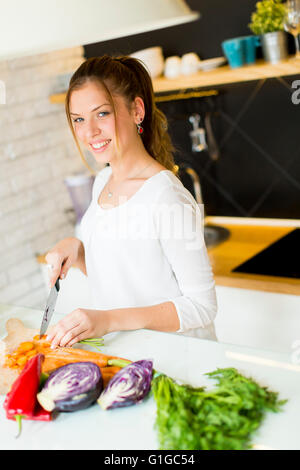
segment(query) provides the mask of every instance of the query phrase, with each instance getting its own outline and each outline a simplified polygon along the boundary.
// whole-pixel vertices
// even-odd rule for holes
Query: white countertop
[[[148,330],[115,333],[106,336],[103,353],[117,355],[133,360],[152,358],[156,369],[166,373],[170,376],[195,386],[214,386],[214,382],[203,375],[218,368],[235,367],[242,373],[253,378],[261,384],[279,393],[280,399],[289,399],[280,413],[268,413],[264,422],[252,440],[256,448],[269,449],[300,449],[300,435],[299,431],[300,413],[300,346],[299,342],[299,354],[294,350],[294,355],[197,339],[174,334],[155,332]],[[158,448],[154,426],[156,407],[152,396],[139,405],[104,412],[97,404],[85,410],[72,413],[61,413],[53,422],[40,422],[24,421],[22,435],[15,440],[17,426],[15,422],[6,419],[3,407],[4,396],[0,396],[0,449],[64,449],[68,450],[79,449],[131,450],[136,449],[152,450]],[[8,318],[16,317],[22,319],[25,325],[31,327],[39,327],[42,315],[41,311],[20,307],[0,305],[0,338],[5,335],[5,323]],[[52,320],[53,324],[61,318],[61,314],[55,314]],[[298,358],[298,365],[292,360]]]

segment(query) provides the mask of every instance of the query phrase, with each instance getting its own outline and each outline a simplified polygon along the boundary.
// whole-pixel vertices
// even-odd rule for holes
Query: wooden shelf
[[[252,65],[246,65],[239,68],[233,69],[228,65],[223,66],[206,72],[202,71],[190,76],[180,76],[173,80],[162,77],[155,79],[153,82],[155,93],[169,92],[171,91],[187,89],[193,89],[223,85],[227,84],[257,80],[284,76],[300,74],[300,61],[297,61],[293,58],[289,58],[288,60],[275,64],[266,63],[265,61],[261,60]]]
[[[233,69],[228,65],[223,66],[209,71],[202,71],[192,75],[186,76],[180,76],[175,79],[169,79],[165,77],[160,77],[153,80],[154,92],[157,94],[166,93],[172,93],[184,90],[207,88],[229,84],[279,77],[294,75],[300,74],[300,62],[292,57],[277,64],[271,64],[261,60],[252,65],[247,65],[239,68]],[[50,102],[55,104],[60,103],[64,103],[65,97],[65,93],[50,95]],[[199,97],[206,96],[204,92],[200,92]],[[218,93],[211,90],[209,95]]]

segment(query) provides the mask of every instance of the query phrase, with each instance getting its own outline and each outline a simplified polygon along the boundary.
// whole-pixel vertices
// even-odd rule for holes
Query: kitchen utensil
[[[137,51],[131,54],[129,56],[138,59],[142,61],[148,70],[151,77],[155,78],[161,75],[164,69],[164,61],[163,52],[161,47],[157,46],[158,47],[152,47]]]
[[[205,132],[204,128],[199,128],[200,116],[199,114],[195,113],[189,117],[189,122],[193,125],[193,129],[189,134],[191,138],[192,142],[192,151],[195,152],[200,152],[207,149],[207,145],[205,136]]]
[[[40,329],[40,337],[42,337],[45,333],[48,327],[55,309],[56,302],[59,290],[60,290],[59,278],[58,278],[54,286],[51,288],[46,305]]]
[[[211,122],[212,113],[211,111],[207,111],[204,119],[206,132],[207,134],[208,152],[211,159],[211,160],[215,161],[219,159],[220,153],[214,134]]]

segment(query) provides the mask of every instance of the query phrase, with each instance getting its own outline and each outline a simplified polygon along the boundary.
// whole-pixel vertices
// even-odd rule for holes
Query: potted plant
[[[262,0],[256,3],[256,11],[251,14],[251,22],[248,26],[253,33],[260,36],[263,53],[265,60],[272,63],[276,63],[286,58],[288,54],[286,33],[284,31],[284,21],[286,13],[286,7],[282,2],[282,0]]]

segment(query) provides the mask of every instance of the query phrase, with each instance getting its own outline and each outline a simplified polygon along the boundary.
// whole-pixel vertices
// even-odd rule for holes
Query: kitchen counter
[[[209,247],[208,252],[214,273],[218,306],[218,311],[215,323],[218,340],[222,342],[291,354],[294,346],[300,339],[299,317],[300,305],[300,280],[296,279],[231,272],[237,266],[295,228],[300,226],[300,221],[295,220],[216,217],[208,216],[205,220],[207,224],[223,226],[230,230],[230,237],[225,241],[214,247]],[[66,278],[61,284],[61,290],[56,307],[58,312],[68,313],[79,307],[91,308],[89,291],[87,279],[79,269],[71,268]],[[48,283],[48,270],[45,264],[45,259],[41,255],[39,259],[46,286]]]
[[[296,356],[198,339],[175,334],[156,332],[147,330],[114,333],[105,336],[104,353],[118,355],[133,360],[152,358],[156,369],[184,382],[196,386],[213,386],[213,382],[202,375],[219,367],[235,367],[247,376],[251,376],[261,384],[279,392],[280,398],[288,400],[282,412],[276,414],[268,413],[264,422],[252,440],[255,449],[300,449],[299,426],[300,402],[300,365],[293,361]],[[48,449],[52,450],[63,449],[69,450],[90,449],[122,450],[127,449],[157,449],[156,433],[153,427],[155,419],[155,403],[152,396],[139,405],[104,412],[97,404],[88,409],[72,413],[61,413],[52,423],[24,421],[22,434],[18,439],[14,438],[17,426],[15,422],[6,419],[2,405],[5,397],[0,396],[0,417],[1,449]],[[43,312],[22,307],[0,305],[0,336],[3,338],[5,321],[12,317],[19,317],[28,327],[38,327]],[[52,322],[57,322],[62,316],[55,312]]]
[[[210,225],[218,225],[227,228],[230,232],[230,237],[225,241],[214,247],[211,247],[208,251],[214,274],[216,285],[234,287],[297,295],[300,295],[300,279],[288,278],[283,277],[241,273],[231,271],[236,267],[288,233],[300,226],[300,220],[269,219],[226,217],[214,217],[212,216],[205,219],[206,223]]]

